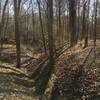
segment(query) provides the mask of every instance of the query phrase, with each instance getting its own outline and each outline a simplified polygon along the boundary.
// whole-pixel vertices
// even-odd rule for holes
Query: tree
[[[46,54],[46,48],[45,37],[43,27],[42,18],[41,11],[40,0],[37,0],[39,12],[39,19],[41,28],[41,32],[42,36],[43,46]]]
[[[79,38],[80,34],[80,7],[81,1],[79,0],[77,0],[77,40]]]
[[[47,86],[49,80],[51,76],[52,72],[54,68],[54,46],[53,31],[53,0],[48,0],[47,3],[47,12],[48,10],[47,19],[47,25],[48,31],[47,29],[48,35],[48,45],[49,51],[49,55],[48,59],[49,57],[49,62],[45,67],[43,71],[41,76],[40,76],[38,80],[40,81],[38,82],[39,84],[37,91],[38,95],[39,93],[42,94],[44,93]]]
[[[58,30],[60,31],[58,31],[59,39],[59,44],[61,44],[61,33],[62,35],[61,30],[61,0],[57,0],[58,6],[58,21],[59,25],[58,28],[59,26]]]
[[[85,39],[84,38],[84,34],[86,33],[86,1],[84,0],[83,2],[83,6],[82,4],[83,8],[82,12],[83,10],[82,15],[83,13],[82,18],[82,31],[81,40]]]
[[[20,6],[21,0],[16,1],[18,0],[14,0],[14,11],[15,25],[15,34],[16,48],[16,52],[17,58],[16,67],[19,68],[20,68],[20,57],[21,59],[20,54],[20,39],[19,26],[19,20],[18,22],[19,18]]]
[[[49,53],[49,57],[50,65],[53,66],[54,62],[54,46],[53,33],[53,1],[52,0],[48,0],[48,39]]]
[[[95,12],[95,16],[94,21],[95,19],[94,24],[94,46],[96,46],[96,41],[97,29],[96,31],[97,23],[97,12],[98,0],[96,0],[95,5],[95,9],[94,7]]]
[[[5,11],[8,3],[8,0],[6,0],[3,7],[3,11],[1,16],[1,22],[0,22],[0,36],[2,34],[2,30],[4,25],[4,16],[5,16]],[[1,49],[3,44],[3,41],[1,37]],[[0,6],[2,5],[0,4]],[[1,2],[0,2],[1,3]],[[1,10],[1,9],[0,9]]]
[[[83,34],[85,34],[84,38],[85,40],[84,47],[85,49],[88,45],[88,40],[89,28],[89,14],[90,4],[90,0],[88,0],[87,5],[87,11],[86,22],[86,26],[83,27],[86,27],[86,33]]]
[[[1,0],[0,1],[0,16],[1,14]]]
[[[76,37],[76,0],[68,0],[69,2],[69,25],[70,39],[70,46],[72,46],[77,42]],[[74,16],[74,17],[73,18],[73,16]]]

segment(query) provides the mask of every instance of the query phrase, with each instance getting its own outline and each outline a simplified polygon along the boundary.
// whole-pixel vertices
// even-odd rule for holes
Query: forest
[[[0,100],[100,100],[100,0],[0,0]]]

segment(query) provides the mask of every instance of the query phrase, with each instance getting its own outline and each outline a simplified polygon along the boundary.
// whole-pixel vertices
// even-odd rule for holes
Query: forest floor
[[[15,69],[16,62],[16,58],[15,45],[9,44],[4,44],[0,56],[0,100],[38,100],[39,96],[38,97],[34,96],[35,87],[34,86],[30,87],[27,86],[33,83],[33,80],[28,78],[28,74],[29,70],[27,70],[27,74],[26,71],[25,65],[27,68],[28,69],[27,64],[31,65],[32,67],[31,62],[34,62],[34,66],[38,63],[37,58],[38,60],[40,56],[40,54],[42,59],[42,54],[38,53],[37,55],[36,51],[34,55],[32,51],[33,50],[30,50],[26,48],[23,46],[22,45],[21,52],[22,50],[21,55],[21,59],[22,65],[21,63],[21,68],[20,70],[16,68]],[[33,54],[34,56],[34,57],[32,56]]]
[[[92,45],[90,41],[88,48],[83,49],[81,44],[77,45],[76,46],[71,48],[62,54],[57,61],[55,67],[55,71],[53,75],[50,80],[49,84],[48,85],[47,92],[44,94],[48,97],[47,98],[51,96],[51,91],[55,88],[53,87],[58,87],[56,88],[60,90],[59,91],[61,96],[59,98],[59,92],[57,96],[56,94],[54,99],[53,97],[53,100],[87,100],[100,100],[100,42],[98,41],[97,40],[97,45],[94,49],[93,43]],[[50,99],[45,99],[48,100]]]
[[[46,56],[45,54],[40,52],[36,52],[31,49],[25,48],[27,47],[22,46],[21,51],[21,68],[20,70],[15,68],[16,61],[15,57],[16,59],[15,45],[11,45],[5,44],[2,49],[0,56],[0,100],[39,100],[40,97],[35,95],[35,85],[31,86],[34,82],[34,80],[28,78],[29,74],[30,75],[32,74],[30,72],[34,71],[35,67],[42,61],[47,57]],[[71,77],[71,74],[68,75],[67,73],[70,73],[77,72],[78,67],[77,66],[81,65],[84,63],[85,72],[88,72],[87,78],[82,78],[81,83],[82,83],[86,82],[88,86],[86,87],[88,88],[82,87],[85,89],[83,90],[88,90],[89,93],[93,93],[94,92],[98,95],[100,95],[100,66],[100,45],[99,41],[98,44],[95,49],[90,43],[89,46],[87,48],[83,49],[81,44],[79,44],[76,46],[70,49],[65,51],[56,61],[55,67],[55,71],[49,81],[48,86],[45,93],[44,98],[43,100],[48,100],[48,97],[50,97],[51,92],[53,88],[55,80],[58,85],[59,90],[60,89],[62,96],[66,96],[64,94],[68,92],[69,91],[65,91],[63,85],[67,84],[71,84],[72,83],[66,83],[67,81],[65,83],[62,81],[66,80],[66,78],[65,76],[69,77]],[[70,78],[69,78],[68,82],[70,82]],[[71,95],[71,94],[72,93],[68,94]],[[82,85],[84,85],[83,83]],[[66,88],[68,88],[67,86]],[[89,95],[88,93],[87,95]],[[62,74],[63,73],[65,74]]]

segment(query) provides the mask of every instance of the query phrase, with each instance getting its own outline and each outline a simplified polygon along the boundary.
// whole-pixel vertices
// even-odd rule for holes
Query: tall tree
[[[54,64],[54,45],[53,32],[53,0],[48,0],[48,42],[49,46],[48,44],[49,48],[49,58],[51,66]]]
[[[0,1],[0,16],[1,14],[1,0]]]
[[[44,93],[48,83],[49,79],[51,76],[52,72],[54,68],[54,46],[53,31],[53,0],[47,0],[47,4],[48,8],[47,6],[48,14],[47,15],[48,19],[47,17],[47,22],[48,32],[47,30],[48,34],[48,41],[49,55],[49,62],[45,67],[43,72],[42,73],[41,77],[39,79],[39,83],[40,81],[41,79],[41,83],[38,84],[40,84],[38,87],[37,91],[38,93],[42,93],[43,94]]]
[[[0,36],[1,36],[3,27],[4,27],[4,21],[5,23],[4,17],[5,19],[4,15],[5,17],[5,13],[8,2],[8,0],[6,0],[4,4],[2,13],[1,17],[0,28]],[[2,48],[3,41],[1,37],[1,47]],[[1,0],[0,2],[1,4]],[[1,9],[0,8],[0,10],[1,10]]]
[[[40,6],[41,1],[39,0],[37,0],[39,12],[39,19],[41,28],[41,32],[42,36],[43,46],[46,54],[46,49],[45,36],[43,26],[42,20],[41,9],[41,4]]]
[[[79,38],[79,34],[80,36],[79,32],[80,34],[80,2],[82,1],[78,0],[77,1],[77,38]]]
[[[85,0],[83,1],[83,5],[82,8],[83,6],[82,15],[83,13],[82,18],[82,31],[81,40],[85,39],[84,38],[84,34],[86,33],[86,4],[87,2]]]
[[[35,17],[34,13],[33,4],[32,0],[31,0],[32,6],[32,25],[33,37],[33,43],[34,45],[34,41],[36,40],[35,36],[36,37],[34,33],[35,33]]]
[[[95,9],[94,7],[95,12],[95,16],[94,21],[95,19],[94,24],[94,46],[96,46],[96,41],[97,29],[96,30],[97,26],[97,12],[98,0],[96,0],[95,3]]]
[[[14,0],[14,11],[15,25],[15,34],[16,48],[16,52],[17,58],[16,67],[19,68],[20,68],[20,58],[21,60],[20,53],[20,39],[19,26],[19,18],[20,6],[21,0]]]
[[[90,4],[90,0],[88,0],[87,5],[87,10],[86,23],[86,33],[84,33],[85,35],[84,40],[85,38],[84,47],[84,48],[88,46],[88,40],[89,28],[89,16]]]
[[[57,0],[58,4],[58,20],[59,26],[58,30],[60,31],[58,31],[59,37],[59,45],[61,42],[61,0]]]
[[[70,39],[70,45],[73,46],[76,42],[76,0],[68,0],[69,2],[69,25]],[[74,16],[74,17],[73,18],[73,16]]]

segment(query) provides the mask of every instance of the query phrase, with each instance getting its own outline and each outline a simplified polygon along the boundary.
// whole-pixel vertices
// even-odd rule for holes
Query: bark
[[[97,10],[98,0],[96,0],[95,7],[95,16],[94,21],[95,19],[94,26],[94,46],[96,46],[96,41],[97,29],[96,31],[97,23]]]
[[[77,0],[77,7],[78,5],[77,11],[78,15],[77,22],[78,20],[77,25],[77,39],[78,39],[80,31],[80,0]]]
[[[69,25],[70,39],[70,46],[72,46],[76,44],[76,4],[75,0],[69,0]]]
[[[33,8],[33,3],[32,6],[32,23],[33,27],[32,25],[33,35],[33,44],[34,46],[34,41],[36,41],[35,30],[35,18]]]
[[[17,57],[16,55],[17,60],[16,65],[17,68],[20,68],[20,58],[21,60],[20,55],[20,39],[19,26],[19,20],[18,22],[19,18],[19,12],[18,5],[19,7],[17,0],[14,0],[14,11],[15,25],[15,34],[16,48],[16,53]]]
[[[47,8],[48,12],[47,26],[48,24],[47,28],[48,26],[48,41],[49,55],[49,61],[45,67],[42,73],[41,74],[41,75],[38,82],[37,83],[39,84],[37,88],[37,93],[40,94],[44,94],[46,88],[49,80],[51,76],[52,72],[54,68],[54,47],[53,32],[53,0],[49,0],[47,1],[48,5],[48,10]]]
[[[90,6],[89,8],[90,4],[90,0],[88,0],[88,5],[87,14],[87,18],[86,23],[87,21],[86,25],[86,29],[85,38],[85,42],[84,47],[85,49],[88,45],[88,40],[89,28],[89,14]]]
[[[6,22],[3,33],[5,38],[5,33],[6,35],[7,31],[9,20],[9,4],[8,6],[8,12],[6,13],[8,13],[6,17]]]
[[[43,46],[46,54],[46,48],[45,37],[43,27],[42,19],[41,12],[40,2],[41,1],[37,0],[39,12],[39,19],[41,28],[41,32],[42,36]]]
[[[0,1],[0,16],[1,14],[1,0]]]
[[[58,34],[59,32],[59,46],[61,43],[61,33],[62,35],[61,30],[61,1],[59,0],[58,3],[58,16],[59,26],[58,30],[59,28]]]
[[[3,19],[5,19],[4,15],[5,17],[5,12],[8,2],[8,0],[6,0],[4,4],[3,9],[1,20],[0,25],[0,38],[2,34],[2,28],[3,30],[5,20]],[[3,42],[2,37],[0,41],[1,41],[1,47],[2,49]]]

